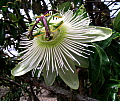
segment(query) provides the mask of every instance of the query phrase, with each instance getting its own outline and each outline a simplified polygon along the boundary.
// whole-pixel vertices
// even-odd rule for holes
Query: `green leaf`
[[[120,88],[120,81],[119,80],[111,79],[106,82],[104,87],[108,93],[104,94],[108,97],[106,97],[107,101],[119,101],[118,98],[117,94],[118,92],[118,88]]]
[[[102,62],[102,57],[99,47],[96,47],[91,49],[94,53],[91,54],[89,60],[90,58],[89,63],[89,79],[91,83],[95,83],[97,80],[100,73]]]
[[[101,53],[101,57],[102,61],[101,65],[102,69],[102,73],[103,73],[104,77],[108,77],[110,74],[110,61],[106,53],[101,47],[96,44],[95,46],[99,47],[99,49]],[[103,74],[101,74],[101,75],[102,75]]]
[[[68,64],[70,64],[71,67],[74,72],[72,72],[70,68],[68,66],[64,59],[63,60],[66,65],[66,66],[68,70],[65,69],[65,67],[59,68],[58,67],[58,72],[63,81],[71,88],[74,89],[78,89],[79,85],[78,75],[77,74],[75,66],[73,61],[65,55],[64,56],[66,57]],[[63,71],[64,71],[64,72],[63,73]]]
[[[110,46],[106,48],[106,49],[110,56],[112,56],[116,61],[117,62],[120,64],[120,45],[117,41],[113,40],[112,41],[112,42]]]
[[[96,44],[92,44],[95,46],[96,46],[97,53],[99,57],[98,56],[100,63],[101,64],[97,64],[101,67],[97,67],[95,64],[96,68],[94,70],[93,65],[96,63],[93,63],[99,61],[97,59],[93,62],[89,64],[93,64],[91,66],[93,67],[89,69],[93,69],[91,71],[93,72],[89,74],[91,75],[89,76],[93,76],[92,79],[93,77],[92,82],[95,84],[92,85],[93,87],[91,95],[92,97],[96,96],[98,92],[101,88],[105,81],[105,78],[109,76],[110,72],[110,67],[109,69],[110,62],[108,57],[104,50],[99,46]],[[97,72],[97,74],[93,73],[96,72]],[[95,53],[93,54],[96,54],[96,50]],[[101,72],[98,72],[99,71]]]
[[[11,2],[7,2],[7,6],[11,9],[13,8],[14,4]]]
[[[5,6],[8,1],[9,0],[0,0],[0,8],[1,10],[2,6]]]
[[[113,28],[117,31],[120,32],[120,12],[119,12],[116,17],[113,24]]]
[[[79,5],[80,7],[83,3],[83,0],[74,0],[74,6],[76,7],[79,2],[81,4]]]
[[[120,81],[118,80],[112,79],[108,80],[110,79],[106,79],[105,82],[99,91],[99,92],[96,96],[98,97],[96,98],[100,100],[98,101],[120,101],[116,99],[119,99],[117,98],[118,88],[120,88]],[[94,88],[94,87],[93,86],[93,88]]]
[[[85,5],[81,5],[77,11],[75,13],[75,17],[77,17],[79,15],[83,15],[84,16],[81,20],[89,16],[87,14],[86,12],[85,14],[86,10],[84,6]]]
[[[99,79],[97,82],[92,85],[92,92],[90,96],[93,97],[97,96],[97,95],[99,91],[100,90],[101,90],[102,85],[103,85],[105,80],[103,75],[102,71],[100,72],[101,74],[98,79]]]
[[[71,2],[66,2],[62,4],[58,7],[58,10],[63,10],[64,8],[64,12],[69,11],[67,10],[71,8]]]
[[[4,44],[5,36],[5,26],[2,20],[0,18],[0,29],[1,27],[0,34],[0,45],[3,45]]]
[[[120,101],[118,97],[117,93],[110,93],[109,96],[108,101]]]
[[[105,86],[107,87],[105,88],[112,88],[116,87],[120,88],[120,81],[115,79],[111,79],[107,81]],[[117,92],[119,91],[114,91]]]
[[[99,53],[102,61],[102,65],[103,67],[106,66],[108,67],[109,65],[109,59],[107,55],[103,49],[101,47],[94,43],[93,45],[98,49],[96,50],[100,50],[98,51]]]
[[[107,75],[111,74],[110,73],[110,67],[109,69],[110,65],[110,61],[106,53],[101,47],[96,44],[93,45],[96,46],[99,50],[100,57],[101,59],[101,65],[102,69],[101,67],[103,74],[104,72],[104,76]]]
[[[118,93],[118,88],[120,88],[120,81],[115,79],[109,79],[111,80],[106,80],[106,82],[104,84],[103,88],[103,92],[106,92],[104,93],[103,94],[106,99],[105,101],[114,101],[118,101],[117,98],[116,94]],[[113,95],[113,93],[114,93],[114,94]],[[115,95],[115,96],[114,97],[114,95]],[[110,100],[110,99],[111,99],[112,100]]]
[[[7,6],[2,6],[2,10],[3,12],[7,12],[8,8]]]
[[[15,22],[19,21],[18,20],[15,14],[12,13],[8,14],[8,15],[11,20],[11,21]]]
[[[17,31],[15,27],[11,25],[10,26],[10,30],[14,38],[16,38],[17,34]]]
[[[120,64],[119,64],[113,59],[111,59],[111,68],[112,66],[111,70],[112,68],[112,73],[113,73],[112,77],[116,79],[119,79],[120,75]]]

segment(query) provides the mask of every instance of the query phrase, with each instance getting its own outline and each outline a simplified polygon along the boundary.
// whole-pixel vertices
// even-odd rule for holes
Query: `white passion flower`
[[[83,15],[77,15],[72,12],[74,11],[68,10],[67,12],[63,13],[64,12],[59,13],[59,16],[54,15],[49,17],[43,16],[40,18],[34,26],[34,30],[32,29],[35,34],[34,33],[35,36],[33,40],[31,40],[27,43],[25,42],[26,47],[27,49],[21,53],[25,53],[24,54],[21,58],[22,58],[22,61],[11,71],[13,76],[18,76],[23,75],[33,69],[33,75],[37,69],[38,70],[40,71],[36,74],[38,74],[38,78],[42,72],[44,76],[44,79],[47,85],[52,85],[57,75],[59,75],[68,86],[76,90],[79,86],[79,82],[78,77],[75,66],[76,65],[83,67],[88,67],[88,56],[91,51],[86,48],[93,45],[86,44],[92,42],[104,40],[111,36],[112,32],[112,30],[108,28],[92,26],[89,26],[90,20],[89,18],[84,18]],[[40,27],[35,27],[37,24]]]

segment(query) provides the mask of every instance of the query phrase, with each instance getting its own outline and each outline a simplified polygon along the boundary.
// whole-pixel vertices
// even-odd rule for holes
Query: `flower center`
[[[62,28],[63,22],[62,20],[61,22],[60,22],[56,24],[50,25],[50,40],[48,41],[53,40],[58,37],[60,33],[59,33],[61,26]]]
[[[62,28],[63,22],[64,21],[60,21],[60,22],[56,24],[57,23],[50,23],[49,27],[48,25],[47,25],[40,30],[40,32],[41,34],[34,37],[43,36],[44,36],[43,41],[51,41],[55,39],[57,37],[59,37],[57,36],[61,33],[59,33],[61,26]],[[46,33],[48,35],[49,33],[49,36],[46,37]]]
[[[40,36],[36,37],[35,41],[36,39],[37,41],[37,42],[40,46],[47,47],[53,47],[57,45],[63,41],[66,36],[66,29],[64,25],[60,22],[62,25],[54,29],[54,26],[50,26],[50,30],[51,28],[50,33],[51,39],[48,41],[46,40],[45,35]]]

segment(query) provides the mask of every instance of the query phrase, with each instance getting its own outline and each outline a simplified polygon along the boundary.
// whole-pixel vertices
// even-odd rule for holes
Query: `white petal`
[[[65,47],[61,45],[60,49],[63,50],[61,51],[65,53],[63,54],[67,53],[65,54],[70,58],[71,58],[75,61],[80,65],[79,61],[77,60],[76,59]]]

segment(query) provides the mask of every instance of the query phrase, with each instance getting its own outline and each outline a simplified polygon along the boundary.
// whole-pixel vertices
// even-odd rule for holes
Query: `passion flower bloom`
[[[104,40],[111,36],[112,32],[111,29],[103,27],[89,26],[90,22],[90,18],[84,18],[83,15],[78,15],[73,13],[73,11],[69,10],[68,11],[64,13],[62,12],[58,14],[55,14],[49,17],[47,17],[43,16],[38,19],[36,24],[33,26],[37,25],[39,26],[33,29],[35,30],[32,29],[34,33],[34,39],[30,41],[26,44],[26,41],[25,44],[27,49],[21,53],[25,53],[24,54],[21,58],[22,58],[22,60],[12,71],[13,76],[18,76],[23,75],[33,69],[33,75],[36,71],[40,71],[37,73],[39,77],[42,71],[44,78],[47,85],[52,85],[57,75],[59,75],[68,86],[76,90],[79,86],[79,82],[75,66],[76,65],[83,67],[88,67],[89,64],[88,59],[89,53],[93,52],[89,50],[88,51],[87,47],[92,46],[87,43],[92,42]]]

